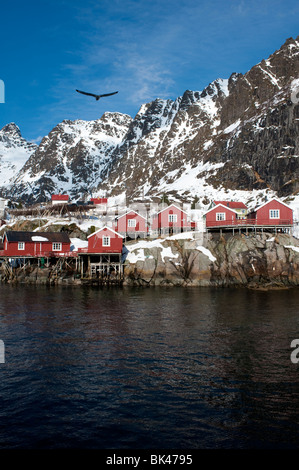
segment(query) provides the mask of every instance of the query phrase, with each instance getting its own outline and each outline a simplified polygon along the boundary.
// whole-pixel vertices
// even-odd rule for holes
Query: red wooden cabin
[[[51,196],[52,205],[53,204],[67,204],[69,201],[69,196],[65,194],[55,194]]]
[[[8,231],[4,233],[3,240],[3,250],[0,251],[0,256],[9,257],[25,258],[26,257],[49,257],[72,256],[73,254],[70,250],[71,243],[68,234],[65,232],[36,232],[14,231]]]
[[[207,211],[204,215],[206,222],[206,228],[213,227],[220,227],[232,225],[238,225],[238,215],[236,211],[227,206],[222,204],[219,204]]]
[[[96,205],[107,205],[108,199],[106,198],[101,198],[97,197],[99,198],[91,198],[90,201],[94,203]]]
[[[112,275],[119,280],[122,276],[122,263],[123,237],[112,229],[106,226],[88,236],[88,248],[78,248],[78,254],[81,260],[81,276],[100,278],[104,278],[108,279]]]
[[[275,225],[292,226],[293,224],[293,210],[286,204],[275,198],[258,207],[247,215],[247,224],[252,224],[266,226],[277,226]]]
[[[101,254],[108,253],[112,254],[116,253],[121,254],[123,247],[123,237],[112,229],[106,226],[88,236],[88,248],[79,248],[77,253],[92,254]]]
[[[115,229],[120,234],[124,235],[128,234],[129,236],[140,235],[145,236],[147,233],[147,227],[146,218],[133,210],[132,210],[118,217],[116,222]]]
[[[157,230],[159,234],[166,233],[178,233],[184,231],[191,230],[191,223],[189,220],[187,213],[172,203],[171,205],[160,211],[153,216],[152,223],[152,230],[156,231]]]

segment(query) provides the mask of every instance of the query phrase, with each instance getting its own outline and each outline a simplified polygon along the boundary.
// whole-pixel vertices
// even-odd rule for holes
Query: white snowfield
[[[158,239],[150,241],[143,240],[136,243],[132,245],[126,245],[129,252],[126,259],[129,263],[134,264],[138,261],[143,261],[146,259],[151,259],[153,258],[152,254],[151,256],[145,255],[145,249],[156,248],[160,248],[162,261],[165,262],[165,258],[176,259],[180,256],[178,253],[174,254],[169,246],[167,248],[162,244],[166,241],[179,239],[188,241],[189,240],[194,240],[194,232],[185,232],[170,236],[164,239]],[[200,245],[195,248],[209,258],[213,263],[216,259],[208,249]]]

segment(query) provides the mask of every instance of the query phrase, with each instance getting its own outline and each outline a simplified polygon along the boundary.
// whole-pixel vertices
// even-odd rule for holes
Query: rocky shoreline
[[[126,284],[131,285],[170,285],[193,286],[231,287],[266,288],[277,288],[294,287],[299,285],[299,240],[288,234],[265,234],[245,234],[218,236],[220,235],[206,236],[202,240],[166,239],[163,244],[172,250],[173,258],[165,256],[162,262],[160,249],[148,249],[144,260],[137,260],[135,264],[129,263],[126,267]]]
[[[227,234],[223,236],[197,233],[184,235],[151,241],[142,241],[126,245],[129,251],[124,266],[124,278],[120,285],[127,286],[168,286],[197,287],[201,286],[214,287],[243,287],[253,289],[279,289],[299,286],[299,240],[288,234],[240,234],[232,236]],[[27,271],[16,268],[14,279],[5,282],[16,283],[58,285],[75,285],[79,286],[100,283],[96,280],[86,280],[80,279],[79,275],[71,270],[61,273],[53,279],[50,268],[32,267]],[[3,270],[0,269],[0,275],[3,283]],[[113,280],[106,285],[113,285]]]

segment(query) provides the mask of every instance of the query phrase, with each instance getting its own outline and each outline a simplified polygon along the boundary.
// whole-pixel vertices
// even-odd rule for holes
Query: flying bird
[[[77,92],[82,94],[95,97],[96,100],[98,100],[103,97],[110,96],[118,93],[118,91],[112,93],[104,94],[95,94],[82,91],[76,89]]]

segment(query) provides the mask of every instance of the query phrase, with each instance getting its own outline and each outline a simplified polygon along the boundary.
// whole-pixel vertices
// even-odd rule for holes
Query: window
[[[136,219],[128,219],[128,227],[136,227]]]
[[[57,242],[53,242],[55,243],[52,243],[52,250],[55,251],[61,251],[62,247],[62,244]]]
[[[110,246],[110,237],[106,236],[103,236],[102,243],[103,246]]]
[[[219,221],[225,221],[226,219],[226,214],[224,213],[216,213],[216,220]]]
[[[25,243],[23,242],[18,242],[18,250],[25,250]]]
[[[271,209],[269,212],[270,219],[279,219],[280,217],[280,211],[277,209]]]
[[[169,214],[169,222],[177,222],[177,214]]]

